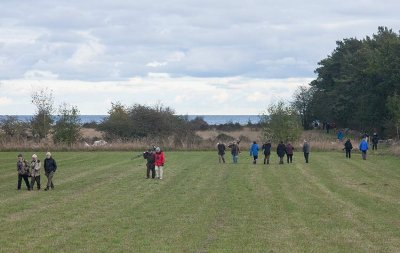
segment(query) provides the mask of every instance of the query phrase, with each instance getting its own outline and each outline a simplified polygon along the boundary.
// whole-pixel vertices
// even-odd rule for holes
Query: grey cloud
[[[363,37],[374,33],[379,25],[386,25],[393,28],[398,26],[399,19],[397,13],[400,3],[394,0],[382,1],[375,0],[337,1],[304,1],[300,2],[288,1],[255,0],[249,1],[186,1],[182,0],[160,1],[75,1],[61,1],[39,0],[35,1],[4,1],[0,10],[0,22],[9,29],[28,29],[38,34],[33,43],[22,41],[9,44],[0,41],[0,79],[9,79],[21,77],[30,70],[48,71],[57,75],[61,79],[102,80],[121,80],[136,76],[146,76],[148,72],[166,72],[173,76],[219,77],[228,76],[245,76],[262,78],[310,77],[317,66],[317,62],[331,53],[335,46],[335,41],[348,37]],[[90,49],[90,39],[105,49],[100,53],[89,58],[85,64],[74,64],[71,58],[82,50],[85,45]],[[169,57],[175,52],[182,52],[184,57],[173,62]],[[166,62],[166,64],[151,66],[150,62]]]

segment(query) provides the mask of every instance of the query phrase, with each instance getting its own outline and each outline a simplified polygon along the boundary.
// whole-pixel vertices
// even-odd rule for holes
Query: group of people
[[[17,187],[18,190],[22,190],[21,189],[22,180],[24,180],[28,191],[32,191],[36,182],[37,190],[41,190],[41,179],[40,174],[41,166],[41,162],[36,154],[31,155],[32,160],[29,162],[23,158],[23,154],[20,154],[16,157],[18,158],[17,163],[18,180]],[[51,153],[47,151],[44,161],[44,165],[45,175],[47,178],[47,182],[45,190],[46,191],[50,189],[54,189],[53,177],[57,169],[57,163],[52,157]],[[29,183],[29,176],[32,179]]]
[[[148,150],[143,153],[143,158],[147,160],[146,167],[147,169],[146,174],[146,178],[158,179],[162,180],[163,178],[163,172],[165,160],[165,156],[163,151],[158,147],[153,146],[153,148]]]
[[[361,141],[359,145],[359,150],[361,151],[362,159],[365,160],[366,160],[367,156],[367,152],[369,148],[368,139],[367,137],[364,137]],[[347,140],[344,145],[344,149],[346,153],[346,158],[350,159],[351,157],[351,152],[353,148],[353,146],[349,138]],[[373,149],[377,150],[377,142],[379,141],[374,142],[373,140]]]
[[[293,163],[293,153],[295,149],[291,143],[289,142],[285,145],[282,140],[278,145],[276,151],[279,158],[279,164],[284,164],[283,160],[286,154],[287,158],[287,163]],[[238,155],[240,154],[239,141],[235,141],[227,146],[230,148],[233,162],[235,165],[238,161]],[[261,148],[263,152],[264,156],[264,164],[269,164],[270,162],[271,150],[272,146],[271,141],[267,141],[267,142],[263,144]],[[258,154],[260,149],[256,141],[254,141],[250,148],[250,154],[253,158],[253,164],[256,164],[258,159]],[[225,163],[225,158],[224,158],[226,147],[225,143],[217,143],[217,147],[219,160],[219,163]],[[310,145],[305,139],[302,148],[304,154],[305,162],[308,163],[309,161]]]

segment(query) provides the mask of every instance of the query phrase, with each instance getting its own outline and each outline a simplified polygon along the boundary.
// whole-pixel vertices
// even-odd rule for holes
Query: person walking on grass
[[[350,140],[351,139],[347,139],[347,140],[344,145],[344,149],[346,153],[346,158],[349,158],[350,160],[351,156],[351,152],[353,148],[352,144]]]
[[[165,159],[164,152],[159,148],[161,147],[157,147],[156,149],[155,158],[155,164],[156,178],[162,180],[163,178],[163,169],[165,161]]]
[[[287,157],[287,163],[290,163],[288,162],[292,163],[293,158],[293,154],[294,148],[291,144],[292,143],[288,142],[285,148],[285,150]]]
[[[155,148],[151,149],[148,150],[143,153],[143,158],[146,159],[147,163],[146,164],[146,178],[149,179],[150,177],[150,172],[151,174],[151,178],[154,179],[156,175],[155,170]]]
[[[18,175],[18,179],[17,190],[21,190],[21,186],[22,180],[23,179],[27,188],[28,191],[30,191],[30,186],[28,178],[29,176],[29,165],[25,159],[23,158],[22,154],[20,154],[16,157],[18,157],[17,166]]]
[[[378,134],[375,132],[372,137],[372,150],[377,150],[377,147],[379,140]]]
[[[264,144],[263,144],[262,148],[264,155],[264,164],[269,164],[271,151],[271,144],[269,140]]]
[[[51,188],[52,189],[54,189],[54,185],[53,180],[54,175],[57,169],[57,165],[50,152],[46,152],[46,157],[44,161],[44,165],[45,175],[47,178],[47,184],[45,190],[46,191],[47,191]]]
[[[359,149],[362,153],[362,159],[365,160],[366,160],[367,152],[367,151],[369,147],[368,148],[368,143],[366,139],[365,137],[364,140],[363,138],[359,146]]]
[[[279,164],[284,164],[283,159],[285,155],[285,150],[286,148],[283,142],[284,141],[280,141],[280,142],[277,147],[277,154],[279,158]]]
[[[40,190],[41,186],[40,181],[40,169],[41,165],[40,160],[37,159],[37,155],[36,154],[32,155],[32,160],[30,165],[31,167],[31,182],[30,187],[32,191],[35,183],[36,181],[37,186],[37,190]]]
[[[240,150],[237,142],[236,141],[234,142],[228,146],[231,150],[232,159],[234,164],[237,164],[238,162],[238,155],[240,154]]]
[[[257,141],[254,141],[250,148],[250,156],[254,157],[253,158],[253,164],[256,164],[258,157],[259,146],[258,145],[256,142]]]
[[[217,143],[218,155],[219,159],[219,163],[221,163],[221,162],[225,163],[225,159],[224,158],[226,147],[224,143]]]
[[[310,144],[309,146],[309,144],[305,139],[303,145],[303,151],[306,164],[307,163],[309,162]]]

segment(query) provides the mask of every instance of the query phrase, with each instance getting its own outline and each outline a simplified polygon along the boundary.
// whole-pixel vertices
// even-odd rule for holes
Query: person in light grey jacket
[[[38,159],[36,154],[32,155],[32,160],[30,165],[31,167],[31,183],[30,187],[32,191],[35,183],[36,182],[37,184],[37,190],[40,190],[41,186],[40,181],[40,171],[41,163]]]
[[[309,146],[309,144],[305,139],[303,145],[303,151],[306,164],[307,163],[309,162],[310,144]]]

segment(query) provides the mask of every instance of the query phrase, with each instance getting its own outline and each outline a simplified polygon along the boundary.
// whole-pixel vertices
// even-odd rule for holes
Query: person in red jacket
[[[163,175],[163,167],[165,162],[165,158],[164,153],[159,147],[156,148],[155,159],[155,164],[156,178],[161,179],[162,179]]]

